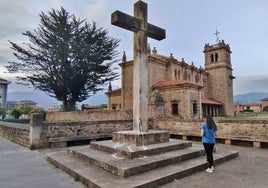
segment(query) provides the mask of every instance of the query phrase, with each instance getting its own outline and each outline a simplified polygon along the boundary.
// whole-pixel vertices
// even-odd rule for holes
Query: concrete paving
[[[76,182],[73,178],[50,164],[44,159],[44,154],[53,150],[46,150],[32,151],[9,141],[1,137],[0,138],[0,188],[78,188],[84,187],[80,182]],[[161,186],[161,188],[175,188],[179,187],[190,188],[235,188],[239,187],[248,188],[268,188],[268,149],[264,149],[223,145],[217,144],[217,151],[223,147],[225,147],[232,150],[239,151],[239,157],[223,163],[215,167],[215,171],[213,174],[209,174],[205,171],[199,172],[187,177],[177,180],[165,185]],[[58,151],[61,149],[53,149]]]
[[[0,136],[0,188],[83,188],[84,186],[79,182],[75,182],[73,178],[68,175],[60,170],[56,168],[46,161],[42,152],[37,151],[33,151],[11,142]]]
[[[215,172],[211,174],[204,171],[196,173],[192,175],[172,182],[160,187],[163,188],[177,188],[181,187],[186,188],[239,188],[268,188],[268,149],[264,149],[248,147],[234,146],[230,146],[226,145],[218,144],[217,149],[218,150],[223,147],[226,148],[231,148],[231,149],[239,152],[239,157],[233,159],[229,161],[222,163],[215,167]]]

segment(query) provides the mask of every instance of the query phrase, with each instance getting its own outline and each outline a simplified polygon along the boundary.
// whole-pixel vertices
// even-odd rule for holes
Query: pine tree
[[[24,76],[17,76],[18,83],[28,85],[34,88],[45,92],[63,103],[63,111],[70,111],[75,110],[75,106],[76,102],[81,102],[93,94],[102,89],[106,83],[117,78],[118,74],[114,66],[115,60],[118,54],[115,50],[119,43],[119,40],[108,36],[108,31],[101,28],[97,28],[94,22],[90,25],[84,20],[76,19],[74,15],[70,15],[63,7],[59,10],[52,9],[47,15],[43,12],[39,15],[41,22],[38,28],[32,31],[27,31],[21,34],[28,37],[30,42],[25,45],[20,46],[13,42],[9,41],[11,45],[11,49],[15,50],[14,54],[18,61],[9,63],[6,67],[10,73],[24,73]]]

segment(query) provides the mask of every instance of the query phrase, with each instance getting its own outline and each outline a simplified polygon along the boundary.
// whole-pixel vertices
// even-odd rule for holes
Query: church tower
[[[231,51],[229,45],[222,40],[216,44],[212,45],[206,44],[204,48],[205,60],[205,70],[208,74],[207,87],[206,94],[208,98],[214,99],[218,101],[223,105],[220,110],[220,115],[232,116],[234,115],[233,104],[233,79],[235,78],[232,74],[231,55]]]

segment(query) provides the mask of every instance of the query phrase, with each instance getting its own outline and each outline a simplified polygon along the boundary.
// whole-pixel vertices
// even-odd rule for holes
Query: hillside
[[[234,103],[246,104],[247,103],[261,103],[261,100],[268,97],[268,93],[256,92],[250,92],[252,93],[241,94],[235,95],[234,98]]]

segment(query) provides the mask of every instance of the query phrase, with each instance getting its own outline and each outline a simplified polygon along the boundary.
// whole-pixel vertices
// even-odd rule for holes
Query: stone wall
[[[0,122],[0,135],[12,141],[26,147],[33,149],[52,147],[65,147],[69,141],[91,140],[107,138],[111,138],[114,131],[132,130],[133,126],[132,119],[122,120],[82,121],[43,121],[43,114],[33,114],[31,118],[30,124],[23,124]],[[216,120],[219,129],[217,138],[223,140],[225,144],[232,144],[232,141],[241,141],[252,142],[254,147],[259,147],[263,144],[268,145],[268,121],[248,120],[243,121],[233,120]],[[157,118],[149,122],[150,129],[157,129],[169,131],[173,135],[178,135],[185,139],[188,137],[195,137],[200,139],[200,128],[202,121],[181,121],[181,119],[171,118]],[[65,117],[63,112],[60,116]]]
[[[57,145],[64,146],[66,145],[68,141],[83,140],[92,140],[104,138],[112,138],[112,133],[116,131],[125,130],[132,130],[132,120],[112,120],[110,121],[96,121],[74,122],[69,122],[47,123],[43,123],[43,128],[41,138],[40,140],[46,140],[50,147],[56,147]],[[45,147],[42,144],[41,147]],[[40,143],[43,144],[45,143]]]
[[[14,123],[0,122],[0,136],[1,136],[13,142],[23,146],[28,147],[30,146],[29,135],[30,130],[29,129],[29,124],[22,124]]]
[[[24,124],[0,122],[0,136],[4,137],[11,141],[31,149],[35,149],[53,147],[63,147],[67,146],[67,143],[71,141],[91,140],[112,138],[112,133],[116,131],[127,130],[132,130],[133,126],[133,120],[129,118],[128,114],[116,111],[108,113],[95,113],[89,114],[88,119],[86,116],[87,112],[83,113],[80,117],[78,112],[58,112],[48,113],[49,115],[47,117],[49,121],[43,121],[43,114],[32,114],[29,124]],[[91,121],[92,118],[91,115],[95,116],[95,121]],[[58,120],[56,121],[52,121],[53,120]]]
[[[64,121],[53,121],[55,122],[42,121],[42,115],[38,114],[33,114],[31,118],[32,122],[30,125],[30,139],[31,149],[43,148],[52,147],[66,147],[68,142],[72,141],[91,140],[108,138],[112,138],[112,133],[116,131],[127,130],[132,130],[133,120],[109,120],[87,121],[81,121],[82,118],[84,120],[85,117],[83,117],[77,121]],[[68,117],[69,113],[73,118],[75,113],[71,113],[67,112],[66,115],[62,112],[63,113],[58,113],[60,118]],[[113,114],[116,115],[116,113]]]
[[[268,121],[258,120],[246,120],[242,121],[226,120],[219,120],[217,123],[218,126],[220,131],[219,133],[219,137],[232,139],[241,140],[249,140],[259,142],[268,142]]]
[[[89,111],[82,111],[62,112],[46,112],[45,122],[46,121],[52,122],[59,121],[95,121],[114,120],[127,120],[132,119],[132,112],[125,111],[111,110],[91,110]]]
[[[253,146],[259,147],[261,143],[268,143],[268,121],[248,120],[240,121],[242,120],[220,120],[216,121],[218,128],[217,139],[223,139],[225,144],[231,144],[232,141],[246,141],[253,142]],[[180,121],[179,119],[171,118],[170,119],[166,118],[160,119],[155,119],[154,124],[154,129],[168,130],[171,134],[185,136],[189,136],[200,137],[200,129],[202,121]]]

